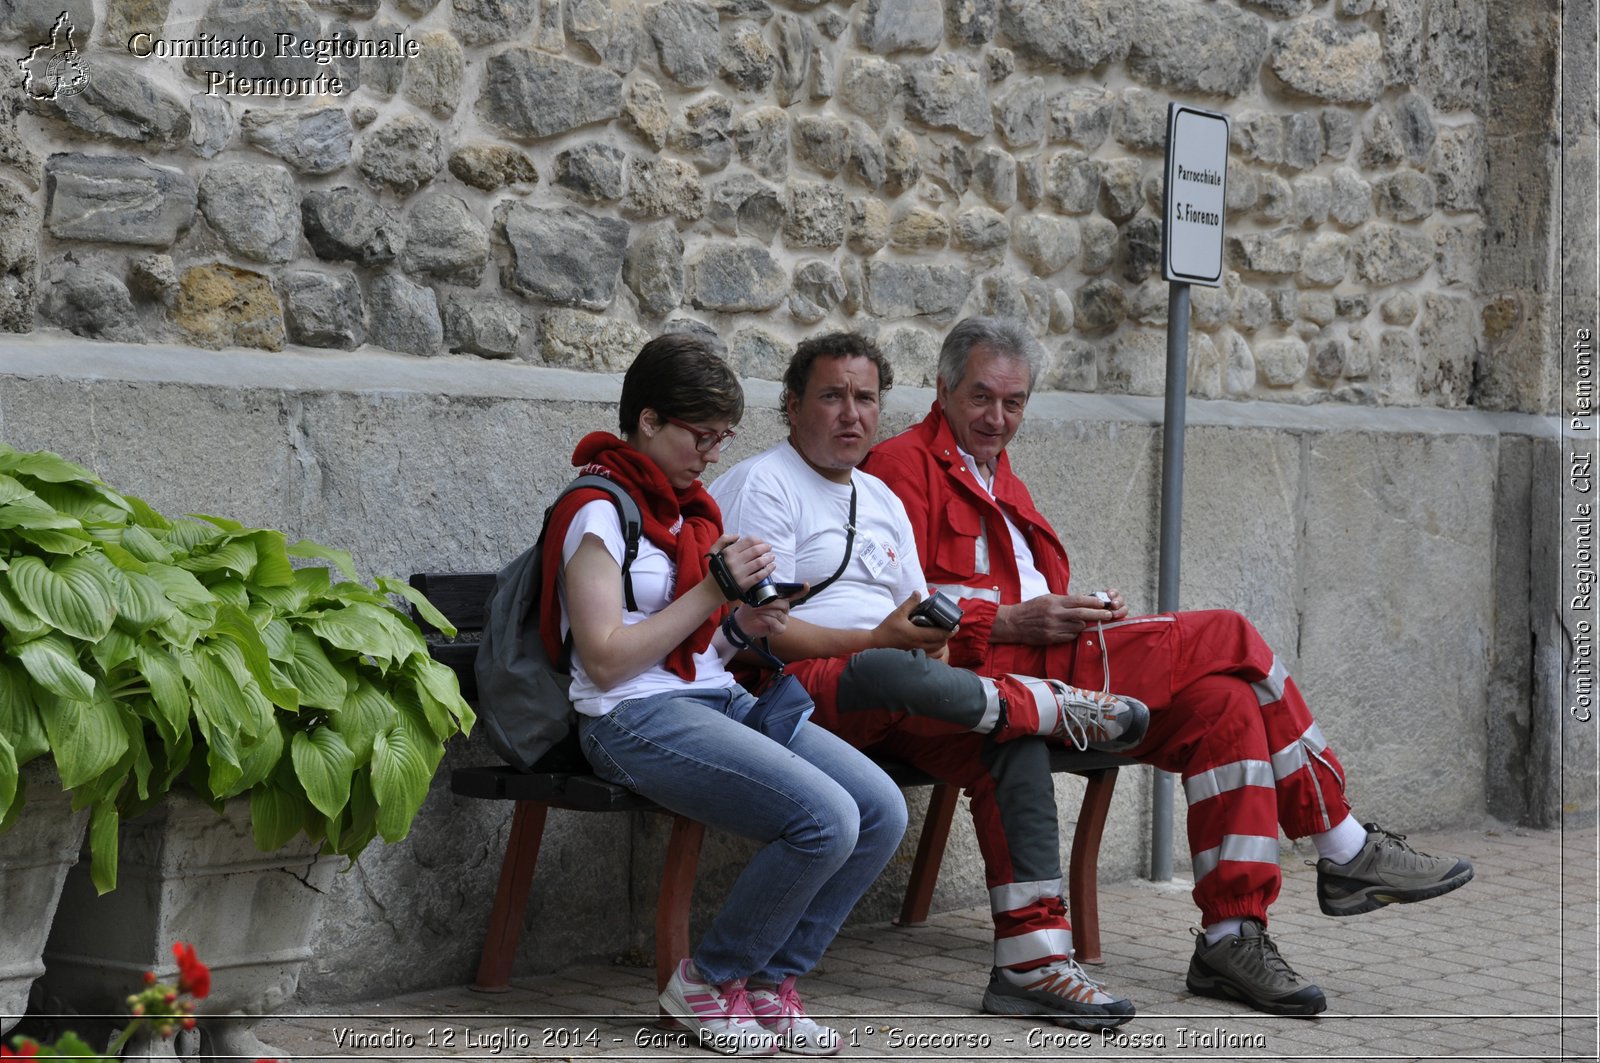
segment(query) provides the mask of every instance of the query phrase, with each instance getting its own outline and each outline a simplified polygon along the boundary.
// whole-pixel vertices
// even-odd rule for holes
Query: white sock
[[[1366,829],[1352,815],[1348,815],[1330,830],[1312,835],[1311,839],[1320,857],[1336,864],[1349,863],[1365,846],[1368,835]]]
[[[1208,945],[1213,945],[1222,938],[1229,935],[1239,935],[1242,929],[1243,917],[1231,917],[1203,927],[1203,933]]]

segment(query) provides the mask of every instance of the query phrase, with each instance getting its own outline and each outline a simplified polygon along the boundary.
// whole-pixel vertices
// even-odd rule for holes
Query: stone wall
[[[1517,340],[1539,284],[1537,247],[1497,257],[1498,317],[1481,300],[1484,236],[1543,239],[1514,214],[1549,210],[1550,161],[1503,140],[1522,179],[1493,219],[1484,195],[1498,121],[1525,127],[1550,111],[1550,87],[1512,67],[1535,46],[1516,42],[1504,67],[1491,64],[1490,0],[877,0],[851,4],[785,0],[18,0],[0,26],[17,54],[44,41],[64,4],[86,69],[82,89],[50,101],[46,75],[7,96],[0,127],[0,324],[16,332],[57,326],[93,338],[217,347],[380,347],[421,356],[453,352],[602,371],[620,370],[647,335],[667,328],[714,329],[746,375],[776,378],[794,341],[824,326],[875,330],[909,382],[928,383],[942,328],[977,310],[1027,317],[1052,353],[1046,389],[1156,395],[1163,388],[1166,285],[1159,279],[1162,145],[1169,97],[1232,114],[1225,286],[1194,289],[1190,379],[1196,396],[1549,410],[1536,338]],[[412,58],[277,58],[278,34],[409,48]],[[242,94],[248,78],[321,78],[340,92],[289,98]],[[261,41],[267,57],[175,57],[198,40],[214,51]],[[1487,108],[1498,77],[1519,109]]]

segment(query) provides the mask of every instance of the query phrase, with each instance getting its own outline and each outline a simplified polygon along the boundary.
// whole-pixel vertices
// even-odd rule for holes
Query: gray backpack
[[[475,665],[479,706],[478,717],[493,748],[507,763],[523,773],[538,770],[588,770],[588,766],[577,747],[573,708],[569,697],[571,636],[566,637],[560,662],[549,660],[540,632],[542,554],[551,516],[557,504],[572,491],[586,488],[603,490],[616,505],[624,534],[623,584],[627,608],[636,609],[629,569],[637,553],[642,527],[640,509],[632,497],[611,479],[591,474],[575,478],[546,510],[538,541],[498,572],[486,609],[485,621]]]

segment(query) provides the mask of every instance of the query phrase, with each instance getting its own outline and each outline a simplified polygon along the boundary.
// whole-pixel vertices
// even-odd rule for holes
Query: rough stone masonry
[[[1485,329],[1480,274],[1486,230],[1488,0],[861,0],[316,0],[27,0],[7,8],[0,36],[19,55],[43,40],[64,5],[90,75],[81,92],[0,107],[0,326],[13,331],[61,328],[85,337],[206,347],[382,347],[423,357],[449,352],[611,371],[626,364],[642,336],[668,329],[714,330],[744,373],[773,377],[798,338],[823,327],[874,331],[910,381],[928,381],[941,330],[966,313],[1023,316],[1048,342],[1047,389],[1154,395],[1162,389],[1167,285],[1159,278],[1162,141],[1169,98],[1228,111],[1234,122],[1228,185],[1225,286],[1194,291],[1191,380],[1197,396],[1536,409],[1545,399],[1513,369],[1499,389],[1475,395],[1473,378],[1507,341]],[[341,92],[276,96],[218,91],[220,71],[239,84],[337,79]]]

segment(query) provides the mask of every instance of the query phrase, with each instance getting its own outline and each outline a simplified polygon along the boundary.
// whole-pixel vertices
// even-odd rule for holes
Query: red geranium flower
[[[29,1040],[21,1040],[19,1050],[15,1050],[0,1044],[0,1058],[33,1058],[37,1057],[39,1047],[36,1042]]]
[[[211,977],[208,967],[198,959],[194,947],[178,941],[172,946],[179,970],[178,989],[197,999],[203,999],[209,994]]]

